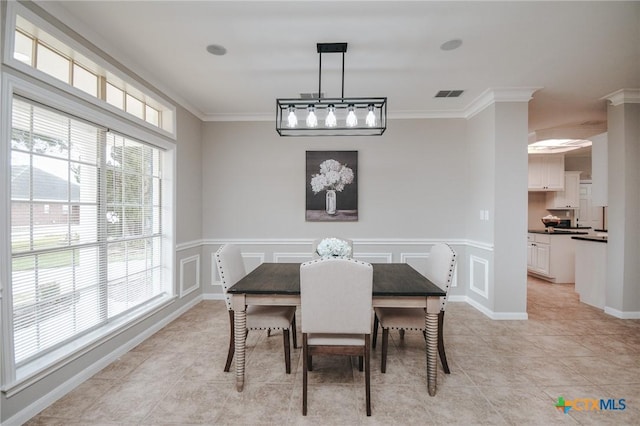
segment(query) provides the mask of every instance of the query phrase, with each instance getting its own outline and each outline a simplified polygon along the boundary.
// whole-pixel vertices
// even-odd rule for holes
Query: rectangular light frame
[[[276,99],[276,130],[280,136],[297,137],[322,136],[380,136],[386,131],[387,115],[387,97],[357,97],[355,98],[313,98],[309,99],[291,98],[282,98]],[[348,127],[340,116],[345,114],[350,105],[353,105],[358,117],[358,124],[353,127]],[[337,127],[326,127],[323,122],[329,105],[334,105],[338,119]],[[310,106],[314,106],[319,124],[315,127],[306,127],[306,112]],[[294,108],[296,112],[305,112],[297,116],[299,124],[295,127],[288,127],[288,115],[290,106]],[[373,105],[376,118],[376,127],[367,126],[365,119],[371,105]]]

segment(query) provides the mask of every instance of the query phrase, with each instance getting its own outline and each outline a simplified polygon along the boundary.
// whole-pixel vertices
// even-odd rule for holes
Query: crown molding
[[[621,89],[616,91],[602,97],[601,100],[606,100],[610,101],[613,106],[617,106],[626,103],[640,103],[640,89]]]
[[[532,98],[534,92],[541,89],[541,87],[513,87],[511,88],[488,88],[475,99],[469,105],[465,110],[465,118],[469,119],[479,113],[487,107],[497,102],[529,102]]]

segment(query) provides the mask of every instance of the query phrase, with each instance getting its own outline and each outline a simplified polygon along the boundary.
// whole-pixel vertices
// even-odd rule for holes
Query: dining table
[[[437,365],[438,315],[441,309],[440,298],[446,294],[442,289],[406,263],[373,263],[372,307],[425,308],[427,389],[430,396],[436,396]],[[238,392],[243,392],[245,377],[246,306],[253,305],[300,306],[300,263],[261,263],[258,267],[246,275],[226,291],[230,295],[234,315],[235,345],[236,388]]]

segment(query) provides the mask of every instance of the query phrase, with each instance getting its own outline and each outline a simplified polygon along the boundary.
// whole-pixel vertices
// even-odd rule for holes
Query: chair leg
[[[366,404],[366,410],[367,416],[371,416],[371,402],[370,379],[370,335],[365,335],[364,357],[365,371],[365,382]]]
[[[289,330],[287,329],[283,329],[283,336],[284,350],[285,362],[286,370],[286,374],[290,374],[291,372],[290,350],[290,343]]]
[[[297,338],[296,323],[295,314],[292,321],[292,327],[293,343],[293,347],[294,349],[298,347],[297,344]]]
[[[267,337],[270,337],[271,333],[271,329],[269,328],[267,331]]]
[[[235,341],[234,314],[233,310],[229,310],[230,328],[230,338],[227,358],[226,363],[224,368],[224,372],[229,372],[235,349]]]
[[[387,349],[388,349],[388,339],[389,329],[387,328],[382,328],[382,345],[381,366],[381,373],[386,373]]]
[[[358,359],[358,367],[360,372],[364,371],[363,370],[363,356],[359,356]]]
[[[400,339],[404,339],[405,334],[405,330],[404,329],[400,329],[399,332]]]
[[[308,371],[313,371],[312,360],[312,356],[310,355],[307,356],[308,364]]]
[[[440,311],[438,317],[438,336],[437,343],[439,355],[445,374],[450,374],[450,370],[448,365],[444,347],[443,337],[443,333],[444,311]]]
[[[377,340],[377,336],[378,330],[379,320],[376,314],[374,312],[373,336],[372,347],[372,348],[376,349]]]
[[[308,354],[307,338],[307,334],[303,332],[303,393],[303,398],[302,396],[303,401],[302,412],[303,416],[307,416],[307,383],[308,365],[308,361],[310,357]]]

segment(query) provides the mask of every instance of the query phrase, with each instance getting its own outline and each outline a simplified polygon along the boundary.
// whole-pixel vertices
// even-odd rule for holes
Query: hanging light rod
[[[347,43],[317,43],[317,51],[319,55],[318,92],[318,98],[276,98],[276,131],[282,136],[378,136],[383,134],[386,129],[386,115],[387,97],[354,97],[348,98],[344,96],[344,82],[345,54],[347,50]],[[340,97],[328,98],[322,96],[322,53],[342,53],[342,84]],[[305,118],[299,121],[298,116]]]

